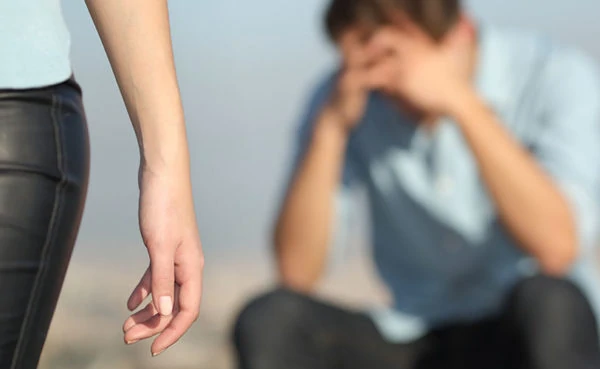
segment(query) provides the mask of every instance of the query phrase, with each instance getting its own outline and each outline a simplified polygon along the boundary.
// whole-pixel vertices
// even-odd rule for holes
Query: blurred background
[[[311,89],[321,76],[335,66],[336,56],[321,34],[321,16],[327,0],[305,0],[297,2],[276,0],[236,0],[204,1],[181,0],[170,2],[172,29],[177,67],[186,113],[192,158],[195,201],[206,258],[203,308],[199,321],[178,345],[152,360],[147,341],[128,348],[122,343],[121,324],[128,315],[124,302],[148,263],[139,235],[137,221],[137,175],[138,153],[133,133],[102,47],[82,1],[63,1],[64,12],[72,33],[72,55],[77,79],[83,87],[92,143],[92,172],[87,207],[79,238],[41,363],[40,369],[153,369],[220,369],[233,368],[228,338],[231,321],[245,299],[270,286],[273,275],[270,253],[270,232],[290,157],[293,132]],[[567,2],[556,0],[470,0],[466,6],[478,19],[497,24],[535,29],[580,47],[600,59],[600,45],[594,36],[600,33],[600,24],[596,19],[600,6],[596,0],[574,0]],[[348,262],[331,273],[320,292],[325,297],[356,307],[386,303],[386,293],[363,256],[366,248],[359,228]]]

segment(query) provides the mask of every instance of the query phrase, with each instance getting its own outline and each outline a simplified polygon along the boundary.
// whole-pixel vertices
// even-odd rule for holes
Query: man
[[[242,311],[235,328],[235,341],[242,369],[371,369],[502,368],[568,369],[600,368],[600,348],[595,311],[600,313],[599,286],[594,256],[599,221],[600,169],[600,88],[594,64],[581,53],[530,34],[476,25],[462,11],[458,0],[332,0],[326,19],[328,34],[340,50],[343,66],[318,88],[300,131],[299,155],[275,231],[275,248],[283,288],[254,300]],[[393,307],[384,311],[357,314],[307,297],[325,270],[333,225],[350,213],[349,202],[355,186],[362,186],[369,197],[374,261],[393,298]]]

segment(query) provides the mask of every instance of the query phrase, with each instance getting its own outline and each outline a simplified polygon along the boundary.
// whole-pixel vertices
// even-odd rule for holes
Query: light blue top
[[[60,0],[0,0],[0,88],[25,88],[40,87],[55,84],[67,80],[71,74],[71,66],[69,58],[70,40],[69,34],[62,16]]]
[[[353,214],[354,189],[362,187],[369,199],[373,255],[377,270],[393,296],[392,308],[371,312],[383,335],[395,342],[409,341],[420,337],[433,327],[449,321],[468,321],[496,314],[514,283],[525,276],[536,272],[537,266],[514,242],[498,219],[495,207],[479,175],[477,164],[457,125],[449,120],[441,121],[433,133],[428,133],[418,125],[399,114],[397,109],[377,94],[372,94],[364,120],[353,133],[349,141],[338,206],[339,223],[347,225],[347,216]],[[594,256],[599,227],[600,183],[600,87],[596,65],[584,54],[530,33],[484,26],[480,39],[481,52],[476,83],[479,93],[495,111],[508,131],[528,149],[568,198],[577,222],[580,247],[580,254],[571,276],[589,298],[596,312],[600,314],[600,280]],[[299,132],[298,159],[309,140],[313,120],[328,95],[332,85],[331,77],[317,88]],[[342,227],[337,236],[344,235],[348,227]]]

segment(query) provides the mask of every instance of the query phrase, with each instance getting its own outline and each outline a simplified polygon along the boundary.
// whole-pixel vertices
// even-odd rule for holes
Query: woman
[[[68,58],[69,38],[62,19],[59,0],[0,0],[0,368],[31,369],[36,367],[57,301],[78,230],[85,201],[88,178],[89,153],[87,130],[80,90],[72,75]],[[152,355],[157,355],[178,340],[198,317],[203,259],[193,206],[185,125],[173,62],[166,0],[88,0],[87,4],[112,66],[137,136],[140,152],[139,183],[140,190],[139,209],[140,230],[150,257],[150,265],[127,303],[132,311],[151,293],[152,301],[143,309],[129,318],[124,324],[125,342],[132,343],[159,334],[151,346]]]

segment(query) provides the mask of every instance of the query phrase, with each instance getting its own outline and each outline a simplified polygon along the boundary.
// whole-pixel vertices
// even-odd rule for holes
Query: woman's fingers
[[[123,325],[123,332],[125,333],[129,330],[134,326],[138,324],[142,323],[146,321],[158,313],[152,303],[149,303],[145,308],[139,311],[132,315],[127,319]]]
[[[151,275],[150,268],[148,268],[131,294],[127,302],[127,306],[130,311],[132,311],[139,307],[139,306],[146,298],[150,294],[151,290]]]
[[[152,355],[155,356],[161,353],[178,341],[187,331],[196,320],[198,315],[190,311],[180,311],[165,328],[162,332],[154,341],[151,348]]]
[[[140,311],[130,316],[124,323],[125,341],[131,344],[158,334],[151,347],[152,353],[155,356],[162,352],[179,340],[197,319],[199,314],[202,291],[202,274],[204,261],[199,241],[196,240],[178,248],[175,258],[177,262],[175,267],[174,259],[170,263],[173,267],[173,281],[171,285],[173,292],[173,298],[172,315],[161,314],[160,305],[156,300],[159,295],[155,294],[154,285],[150,286],[154,279],[155,268],[148,270],[132,294],[128,303],[128,306],[139,305],[139,300],[146,297],[149,291],[153,296],[153,300]],[[160,261],[160,255],[154,255],[153,261]]]
[[[164,316],[169,316],[172,314],[174,305],[174,290],[175,278],[174,253],[176,248],[165,245],[156,244],[154,245],[147,245],[151,263],[151,286],[153,303],[160,314]]]
[[[159,354],[178,341],[198,318],[200,307],[202,291],[202,285],[201,278],[202,268],[192,262],[183,265],[180,267],[189,269],[181,272],[189,277],[185,281],[177,290],[179,309],[174,318],[161,334],[155,340],[152,345],[151,349],[154,356]]]
[[[170,322],[173,318],[173,316],[164,316],[157,313],[150,317],[150,318],[132,326],[126,331],[125,336],[125,341],[129,344],[137,342],[141,340],[149,338],[158,334],[164,330],[168,326]]]

